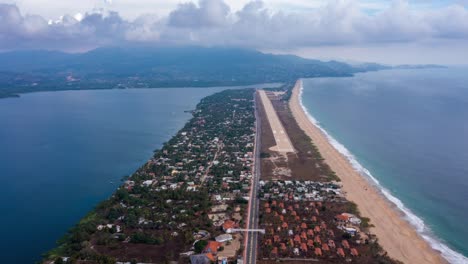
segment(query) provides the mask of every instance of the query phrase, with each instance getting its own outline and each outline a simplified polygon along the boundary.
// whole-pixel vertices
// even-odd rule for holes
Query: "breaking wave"
[[[339,152],[346,157],[356,171],[357,171],[368,180],[369,180],[372,185],[376,186],[381,193],[402,212],[404,213],[404,219],[410,223],[416,230],[430,245],[435,250],[441,252],[442,257],[446,259],[449,263],[458,264],[468,264],[468,258],[457,252],[451,249],[438,238],[433,233],[420,217],[416,215],[397,198],[390,193],[390,191],[383,187],[377,179],[372,175],[370,171],[360,164],[351,152],[346,147],[331,136],[309,112],[303,103],[303,88],[304,90],[302,80],[300,86],[299,101],[301,106],[311,122],[318,128],[319,128],[326,137],[332,146]]]

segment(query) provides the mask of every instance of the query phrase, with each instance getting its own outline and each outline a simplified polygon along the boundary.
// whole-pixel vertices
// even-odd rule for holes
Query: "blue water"
[[[309,112],[330,135],[349,150],[357,161],[370,172],[386,190],[403,202],[404,206],[410,210],[407,219],[430,241],[432,246],[443,251],[443,255],[453,263],[468,263],[468,259],[460,255],[468,256],[468,87],[468,68],[449,68],[447,69],[401,70],[392,70],[360,74],[349,78],[325,78],[304,80],[303,103]],[[412,213],[420,218],[412,217]]]
[[[153,150],[158,148],[181,128],[191,116],[183,110],[193,110],[201,98],[226,88],[139,89],[127,90],[72,91],[26,94],[18,98],[0,99],[0,180],[1,184],[0,199],[0,263],[32,263],[40,258],[41,254],[54,247],[56,241],[71,227],[100,201],[110,196],[120,183],[122,177],[130,174],[151,157]]]

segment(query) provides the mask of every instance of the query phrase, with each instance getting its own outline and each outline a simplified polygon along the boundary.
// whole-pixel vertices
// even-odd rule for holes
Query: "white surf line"
[[[460,253],[453,250],[446,245],[440,238],[436,237],[430,228],[425,224],[423,220],[406,207],[401,200],[394,196],[383,186],[380,183],[372,174],[369,170],[359,163],[353,154],[342,144],[333,137],[322,127],[318,121],[306,108],[303,103],[303,91],[304,89],[302,80],[300,80],[299,101],[300,105],[310,121],[312,123],[326,136],[331,145],[351,163],[354,169],[360,173],[366,179],[370,180],[370,183],[378,188],[385,198],[395,205],[404,215],[404,219],[414,227],[419,235],[435,250],[441,252],[442,257],[452,264],[468,264],[468,258]]]

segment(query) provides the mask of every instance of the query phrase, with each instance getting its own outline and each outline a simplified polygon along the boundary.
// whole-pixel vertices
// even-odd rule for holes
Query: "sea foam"
[[[395,205],[404,215],[404,219],[410,223],[416,230],[430,245],[435,250],[441,252],[442,257],[450,263],[457,264],[468,264],[468,258],[448,247],[441,239],[437,238],[421,218],[414,214],[410,209],[405,206],[401,200],[391,194],[390,191],[383,187],[377,179],[373,176],[371,172],[359,163],[355,157],[346,147],[331,136],[309,112],[303,103],[303,91],[304,89],[302,79],[300,85],[299,101],[302,108],[310,120],[316,127],[320,129],[332,146],[348,160],[356,171],[357,171],[383,194],[385,198]]]

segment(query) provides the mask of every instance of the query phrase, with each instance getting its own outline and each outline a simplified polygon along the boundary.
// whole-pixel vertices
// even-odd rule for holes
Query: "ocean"
[[[207,88],[134,89],[122,90],[100,90],[45,92],[25,94],[18,98],[0,99],[0,178],[2,189],[0,193],[0,233],[3,237],[0,241],[0,263],[33,263],[41,259],[41,254],[55,247],[55,241],[62,237],[65,233],[99,202],[109,197],[120,184],[123,177],[132,173],[152,156],[152,152],[173,136],[192,116],[185,110],[193,110],[198,102],[204,97],[227,88],[225,87]],[[258,85],[254,87],[270,87],[274,85]]]
[[[321,127],[335,147],[349,159],[357,170],[381,189],[383,194],[404,212],[406,220],[410,222],[423,237],[451,263],[468,263],[468,228],[466,224],[468,217],[468,78],[466,67],[452,67],[441,69],[389,70],[357,74],[355,77],[303,79],[302,102],[312,121]]]

